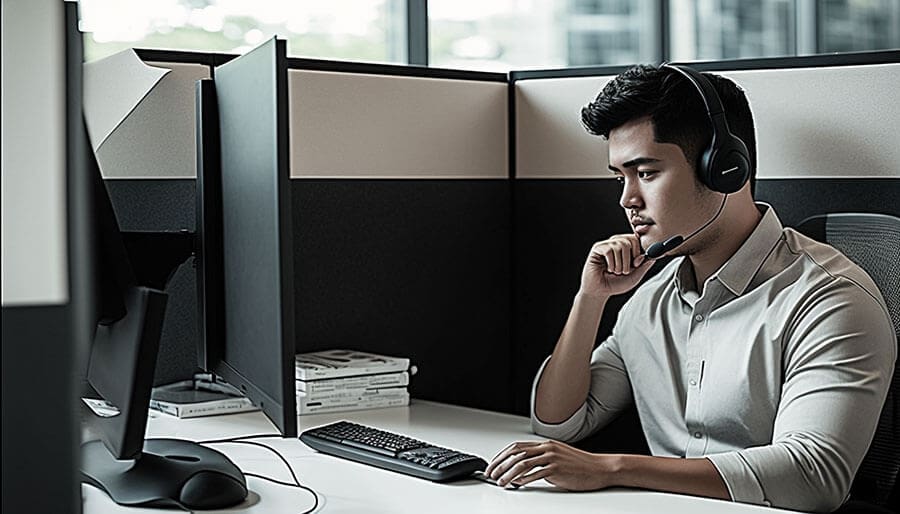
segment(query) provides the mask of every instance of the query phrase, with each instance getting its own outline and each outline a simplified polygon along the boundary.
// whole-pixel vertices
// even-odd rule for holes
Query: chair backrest
[[[807,218],[797,228],[801,233],[832,246],[840,251],[867,272],[879,288],[887,305],[895,331],[900,341],[900,218],[888,215],[868,213],[830,213]],[[900,467],[900,376],[900,368],[896,366],[889,391],[872,444],[861,465],[851,490],[851,498],[868,501],[884,506],[897,501],[897,478]]]

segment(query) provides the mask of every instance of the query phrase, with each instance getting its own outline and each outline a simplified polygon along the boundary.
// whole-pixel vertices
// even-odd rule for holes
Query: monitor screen
[[[287,129],[287,74],[285,41],[273,39],[215,69],[215,81],[201,81],[198,87],[198,219],[198,276],[201,335],[201,365],[238,388],[262,409],[286,438],[298,435],[294,379],[295,367],[293,258]]]

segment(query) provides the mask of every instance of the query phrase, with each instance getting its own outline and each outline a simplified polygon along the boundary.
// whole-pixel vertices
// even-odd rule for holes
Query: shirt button
[[[702,439],[702,433],[700,432],[696,432],[693,434],[694,438],[700,439],[701,437]]]
[[[699,314],[697,314],[694,319],[696,320],[694,321],[701,322],[703,319],[703,315]]]
[[[689,383],[691,386],[695,386],[697,384],[696,380],[692,379],[689,382]]]

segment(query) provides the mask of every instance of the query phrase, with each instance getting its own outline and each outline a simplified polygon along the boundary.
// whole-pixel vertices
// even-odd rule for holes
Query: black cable
[[[269,438],[282,438],[282,435],[273,433],[274,434],[260,434],[227,438],[208,440],[196,441],[197,444],[213,444],[222,443],[235,442],[254,439]]]
[[[300,483],[290,463],[275,449],[267,445],[250,440],[250,439],[273,438],[282,438],[281,434],[258,434],[247,436],[201,441],[197,441],[198,444],[244,444],[261,447],[270,451],[276,455],[285,465],[289,471],[294,481],[293,483],[282,481],[253,473],[244,472],[244,476],[250,476],[268,481],[280,485],[302,489],[313,495],[314,503],[312,507],[300,514],[309,514],[315,511],[319,505],[319,496],[313,489]]]

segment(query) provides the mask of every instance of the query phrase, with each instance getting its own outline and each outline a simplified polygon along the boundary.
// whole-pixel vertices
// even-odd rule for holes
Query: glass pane
[[[104,57],[127,48],[151,48],[236,53],[242,53],[274,35],[287,39],[288,56],[384,62],[406,62],[405,27],[405,0],[85,0],[81,0],[81,27],[85,32],[85,57],[88,61]]]
[[[678,61],[726,59],[756,57],[787,56],[796,54],[795,29],[795,0],[670,0],[670,38],[671,60]]]
[[[820,35],[820,52],[844,52],[900,48],[900,2],[893,0],[827,0],[820,3],[820,10],[818,19]]]
[[[546,68],[587,65],[618,64],[657,60],[657,24],[658,17],[653,0],[429,0],[429,61],[431,66],[506,72],[511,69]]]

